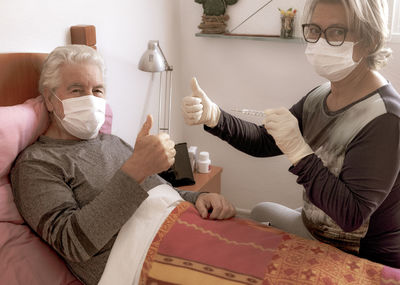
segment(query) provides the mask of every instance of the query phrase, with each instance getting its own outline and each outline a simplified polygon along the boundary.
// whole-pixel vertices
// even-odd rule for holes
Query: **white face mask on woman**
[[[54,114],[66,131],[72,135],[81,139],[90,139],[96,137],[105,120],[105,115],[106,103],[105,99],[90,95],[83,96],[61,100],[54,94],[55,97],[62,103],[64,111],[64,118],[60,119],[54,111]]]
[[[354,42],[345,42],[340,46],[332,46],[328,44],[325,40],[321,39],[316,43],[308,43],[305,53],[309,62],[314,68],[317,73],[321,76],[333,82],[339,81],[343,79],[349,75],[358,65],[361,60],[358,62],[353,62],[353,52]]]

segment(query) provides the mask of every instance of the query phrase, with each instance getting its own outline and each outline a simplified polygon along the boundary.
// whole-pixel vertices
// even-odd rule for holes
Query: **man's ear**
[[[49,89],[47,88],[45,88],[42,95],[44,98],[46,107],[49,112],[52,112],[54,110],[54,106],[53,105],[50,101],[50,97],[53,96]]]

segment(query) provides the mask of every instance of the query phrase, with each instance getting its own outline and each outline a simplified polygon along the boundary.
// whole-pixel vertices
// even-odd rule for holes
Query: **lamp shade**
[[[148,72],[159,72],[164,71],[166,70],[168,65],[167,66],[166,60],[164,56],[160,50],[158,41],[153,40],[148,42],[148,48],[142,56],[139,62],[139,64],[138,68],[143,71]]]

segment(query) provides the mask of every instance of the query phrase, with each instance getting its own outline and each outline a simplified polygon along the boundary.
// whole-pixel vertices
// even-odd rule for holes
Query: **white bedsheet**
[[[149,196],[140,206],[121,229],[115,242],[112,249],[102,276],[99,285],[109,285],[113,284],[126,285],[138,284],[143,263],[150,245],[159,228],[171,211],[183,200],[179,194],[171,187],[167,185],[159,185],[148,192]]]

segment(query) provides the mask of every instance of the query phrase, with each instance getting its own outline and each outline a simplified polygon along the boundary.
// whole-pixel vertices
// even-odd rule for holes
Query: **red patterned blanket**
[[[400,284],[400,269],[395,269],[365,260],[343,252],[331,246],[315,241],[306,240],[270,227],[263,226],[251,221],[237,218],[221,221],[202,219],[191,203],[182,202],[167,218],[156,235],[148,251],[143,267],[139,284],[263,284]]]

